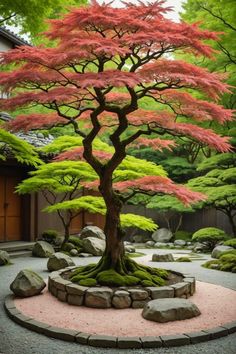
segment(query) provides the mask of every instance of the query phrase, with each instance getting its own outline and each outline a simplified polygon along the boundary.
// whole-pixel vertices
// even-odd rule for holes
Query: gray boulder
[[[186,245],[186,241],[179,239],[180,240],[175,240],[174,243],[175,246],[185,246]]]
[[[22,297],[28,297],[40,294],[42,290],[46,287],[46,284],[41,276],[31,270],[26,269],[19,272],[14,280],[10,285],[10,289],[12,290],[15,295]]]
[[[34,256],[42,258],[47,258],[52,255],[55,251],[51,244],[45,241],[37,241],[34,246],[32,250],[33,257]]]
[[[83,239],[83,249],[85,253],[89,253],[95,256],[99,256],[103,254],[105,250],[105,240],[93,237],[88,237]]]
[[[165,243],[170,241],[173,236],[172,232],[169,230],[165,228],[161,228],[159,229],[152,234],[152,239],[156,242],[161,242]]]
[[[71,258],[67,255],[63,253],[59,252],[57,252],[50,256],[47,263],[47,267],[49,271],[57,271],[57,270],[65,268],[69,266],[74,266],[75,264]]]
[[[8,264],[10,262],[10,258],[8,253],[6,251],[0,250],[0,266],[2,266]]]
[[[153,254],[152,257],[152,261],[157,262],[174,262],[174,258],[172,254]]]
[[[97,238],[103,240],[105,240],[105,235],[103,231],[103,230],[96,226],[87,226],[83,228],[80,234],[80,238],[83,239],[90,237]]]
[[[197,316],[201,314],[201,313],[197,306],[188,300],[184,299],[176,298],[168,298],[164,299],[160,299],[149,301],[144,307],[142,314],[143,317],[148,320],[162,323],[171,321],[182,320],[192,318]]]
[[[212,252],[211,257],[213,258],[217,258],[217,259],[226,251],[234,250],[234,248],[229,246],[228,246],[219,245],[215,247]]]

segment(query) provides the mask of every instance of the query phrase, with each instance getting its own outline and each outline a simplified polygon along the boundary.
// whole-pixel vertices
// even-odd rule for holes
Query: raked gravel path
[[[9,285],[20,270],[29,268],[37,272],[46,278],[48,274],[46,266],[47,260],[43,259],[27,257],[28,258],[17,258],[13,260],[14,264],[9,266],[0,267],[0,354],[104,354],[129,354],[133,353],[138,354],[201,354],[236,354],[236,334],[231,335],[223,338],[195,345],[171,348],[149,349],[139,349],[129,350],[96,348],[49,338],[26,329],[18,325],[8,318],[4,310],[3,304],[5,296],[9,294]],[[188,273],[195,275],[197,280],[219,285],[236,290],[236,274],[204,269],[200,265],[210,256],[202,255],[202,260],[197,260],[190,263],[157,263],[151,262],[151,257],[153,253],[165,253],[170,252],[174,254],[187,253],[189,251],[175,250],[168,251],[164,250],[139,249],[148,255],[136,259],[157,267],[162,267]],[[85,259],[81,258],[74,258],[76,264],[81,265],[98,261],[98,256]]]

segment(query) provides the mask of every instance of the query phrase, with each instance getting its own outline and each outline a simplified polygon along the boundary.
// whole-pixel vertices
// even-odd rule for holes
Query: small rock
[[[179,239],[180,240],[175,240],[174,243],[175,246],[185,246],[186,245],[186,241]]]
[[[90,253],[80,253],[78,256],[83,258],[88,257],[92,257],[94,256]]]
[[[152,237],[153,241],[158,242],[165,242],[165,243],[170,241],[173,236],[172,232],[169,230],[165,228],[161,228],[159,229],[152,234]]]
[[[162,323],[171,321],[188,319],[200,315],[200,311],[196,305],[186,299],[172,298],[166,299],[160,299],[149,301],[145,306],[143,310],[142,315],[145,319],[153,321]]]
[[[8,253],[6,251],[0,250],[0,266],[2,266],[8,264],[10,262],[10,258]]]
[[[172,254],[153,254],[152,257],[152,261],[157,262],[174,262],[174,258]]]
[[[125,246],[125,252],[128,253],[135,253],[136,250],[135,249],[133,246]]]
[[[67,255],[63,253],[59,252],[57,252],[50,256],[47,263],[47,267],[49,271],[57,271],[57,270],[65,268],[69,266],[75,266],[75,264],[71,258]]]
[[[96,226],[87,226],[83,228],[80,234],[80,238],[83,239],[90,237],[97,238],[103,240],[105,240],[105,235],[103,231],[103,230]]]
[[[74,248],[75,249],[70,250],[70,255],[73,256],[77,256],[78,254],[78,250]]]
[[[50,256],[54,253],[55,253],[54,248],[53,249],[52,245],[45,241],[37,241],[34,246],[32,250],[33,257],[34,256],[42,258],[46,258]]]
[[[235,250],[233,249],[235,248],[228,246],[219,245],[215,247],[212,252],[211,257],[214,258],[218,259],[225,251]]]
[[[10,288],[13,292],[16,295],[22,297],[28,297],[40,294],[42,290],[46,287],[46,284],[42,278],[36,273],[30,270],[21,270],[17,275],[13,282],[11,283]]]
[[[146,244],[146,246],[150,247],[154,247],[155,243],[154,241],[147,241]]]

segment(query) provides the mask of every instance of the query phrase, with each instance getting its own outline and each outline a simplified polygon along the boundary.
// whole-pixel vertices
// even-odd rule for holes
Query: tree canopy
[[[21,47],[3,54],[3,64],[17,64],[12,71],[0,74],[0,83],[6,92],[11,92],[12,96],[0,102],[0,107],[5,110],[10,110],[41,105],[48,111],[44,113],[20,114],[6,126],[13,131],[20,130],[41,129],[72,125],[76,134],[81,137],[83,146],[77,146],[58,155],[58,159],[84,159],[98,175],[98,180],[90,184],[91,188],[98,187],[106,206],[106,219],[104,231],[106,236],[106,248],[103,258],[90,274],[99,274],[105,269],[111,267],[121,274],[126,274],[134,270],[124,257],[123,232],[120,222],[121,209],[127,199],[138,193],[149,194],[170,194],[175,196],[187,205],[205,198],[201,193],[191,191],[184,186],[176,184],[166,176],[158,175],[133,176],[128,180],[114,181],[115,173],[125,160],[128,147],[135,143],[140,146],[153,146],[158,150],[172,147],[176,137],[182,137],[190,141],[198,141],[201,146],[208,146],[221,152],[227,152],[231,148],[227,137],[218,136],[213,130],[200,127],[197,122],[208,121],[223,124],[232,120],[232,112],[217,104],[220,94],[229,92],[229,88],[222,80],[222,75],[180,60],[174,60],[172,55],[179,50],[193,53],[197,56],[212,57],[214,52],[205,41],[217,39],[217,35],[207,30],[202,30],[196,25],[189,25],[185,23],[176,23],[164,17],[168,10],[162,1],[151,3],[126,4],[124,8],[114,8],[109,4],[102,4],[92,1],[91,6],[75,9],[59,20],[53,20],[46,36],[58,44],[54,47],[48,48],[43,45],[35,48],[29,47]],[[95,139],[105,135],[112,150],[105,152],[95,148]],[[141,102],[148,97],[156,106],[151,110],[141,107]],[[192,94],[196,91],[201,97]],[[171,138],[165,139],[167,133]]]
[[[64,12],[67,7],[77,5],[86,4],[88,0],[26,0],[4,0],[0,2],[0,25],[12,25],[17,26],[22,29],[22,33],[28,32],[33,36],[45,29],[45,25],[44,21],[49,18],[56,18],[59,14]]]

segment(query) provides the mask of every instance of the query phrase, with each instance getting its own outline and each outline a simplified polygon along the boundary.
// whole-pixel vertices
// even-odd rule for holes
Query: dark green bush
[[[58,232],[57,231],[52,229],[47,229],[49,230],[45,230],[41,235],[42,239],[47,242],[53,244],[55,240],[58,236]]]
[[[180,231],[175,232],[174,236],[175,240],[179,240],[179,239],[187,241],[191,241],[192,235],[192,233],[187,231],[182,230],[178,230]]]
[[[204,228],[200,229],[193,234],[192,236],[192,240],[195,241],[205,244],[208,248],[209,250],[213,250],[216,245],[220,241],[226,240],[228,237],[226,233],[222,230],[214,227],[207,227],[209,228]]]
[[[83,243],[81,239],[78,237],[74,236],[70,236],[68,240],[69,243],[71,243],[76,246],[81,248],[83,247]]]

